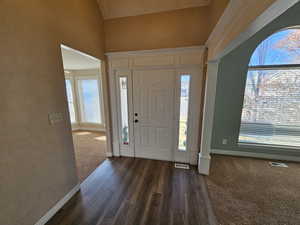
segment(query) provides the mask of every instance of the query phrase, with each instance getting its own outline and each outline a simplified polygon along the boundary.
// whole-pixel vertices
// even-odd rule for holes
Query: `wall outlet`
[[[61,112],[52,112],[48,114],[48,118],[49,122],[50,125],[54,125],[60,123],[64,121],[64,114]]]
[[[223,145],[227,145],[228,143],[228,139],[223,139],[222,142]]]

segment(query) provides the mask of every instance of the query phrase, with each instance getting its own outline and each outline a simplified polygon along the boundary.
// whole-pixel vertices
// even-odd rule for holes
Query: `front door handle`
[[[133,121],[136,123],[138,123],[140,121],[136,119],[136,120]]]

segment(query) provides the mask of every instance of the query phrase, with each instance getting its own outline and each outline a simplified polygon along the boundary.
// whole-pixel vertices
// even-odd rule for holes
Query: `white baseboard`
[[[90,128],[84,127],[80,127],[78,128],[72,128],[72,131],[81,131],[79,130],[87,131],[106,132],[106,129],[104,128]]]
[[[112,152],[106,152],[106,156],[108,157],[112,157],[113,156]]]
[[[211,157],[208,155],[201,155],[201,153],[199,153],[198,168],[198,172],[203,175],[209,175],[210,165]]]
[[[122,156],[118,153],[113,153],[113,157],[120,157]]]
[[[59,201],[36,223],[34,224],[37,225],[45,225],[60,209],[76,194],[80,189],[80,184],[77,184],[66,196]]]
[[[136,156],[134,154],[130,152],[124,152],[126,151],[122,152],[121,153],[119,156],[134,158]]]
[[[192,165],[198,165],[198,161],[199,149],[193,150],[195,149],[191,150],[190,160],[189,164]]]
[[[120,146],[118,140],[114,140],[116,141],[113,141],[112,146],[112,150],[114,158],[115,157],[120,157]]]
[[[245,152],[239,151],[235,151],[216,149],[212,149],[211,152],[212,154],[225,155],[235,156],[248,157],[265,159],[276,160],[282,160],[289,161],[300,162],[300,157],[294,156],[283,155],[273,154],[262,153],[254,152],[249,152],[243,151]]]

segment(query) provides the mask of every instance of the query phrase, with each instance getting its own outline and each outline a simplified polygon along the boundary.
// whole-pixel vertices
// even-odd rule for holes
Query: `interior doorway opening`
[[[65,82],[68,105],[70,121],[72,128],[72,132],[76,161],[77,171],[80,182],[82,182],[106,159],[107,143],[105,112],[104,107],[102,70],[101,60],[98,59],[64,45],[61,45],[61,49],[65,76]]]

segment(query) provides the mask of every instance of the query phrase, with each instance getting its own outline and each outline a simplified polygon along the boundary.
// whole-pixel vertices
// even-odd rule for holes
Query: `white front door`
[[[165,160],[173,160],[174,136],[174,109],[176,78],[176,72],[173,70],[138,70],[133,72],[133,89],[134,133],[134,146],[135,156],[138,157]]]
[[[200,71],[197,69],[180,68],[182,69],[153,69],[117,70],[115,73],[117,91],[118,107],[118,143],[121,156],[136,157],[190,163],[195,164],[197,160],[199,141],[200,105],[201,101],[199,97],[201,94],[201,87],[202,77]]]

